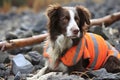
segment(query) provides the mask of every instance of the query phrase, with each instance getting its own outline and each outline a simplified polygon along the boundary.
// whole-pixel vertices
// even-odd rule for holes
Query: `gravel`
[[[6,14],[4,14],[0,13],[0,41],[6,40],[7,41],[12,40],[10,39],[15,39],[29,37],[36,35],[42,34],[47,32],[46,27],[47,23],[47,19],[44,13],[44,11],[42,11],[37,14],[34,13],[30,11],[24,11],[20,14],[15,13],[12,9],[14,8],[12,8],[10,12]],[[9,56],[12,55],[13,57],[19,54],[25,55],[29,55],[29,58],[24,59],[27,60],[29,60],[33,65],[35,73],[37,71],[35,70],[41,69],[44,65],[44,59],[42,55],[43,50],[43,45],[42,43],[37,45],[24,47],[12,50],[10,50],[6,52],[1,52],[0,50],[0,79],[5,78],[3,79],[14,80],[19,80],[23,74],[21,73],[13,75],[12,68],[10,67],[14,64],[11,64],[12,60]],[[73,1],[68,4],[68,6],[83,5],[87,7],[90,11],[92,15],[92,18],[98,18],[103,17],[112,13],[120,11],[120,0],[106,0],[102,3],[100,4],[92,2],[94,0],[86,0],[84,3],[74,2]],[[106,28],[95,26],[89,29],[90,32],[93,32],[98,34],[98,32],[107,40],[112,44],[120,51],[120,21],[118,21]],[[50,73],[42,77],[45,80],[82,80],[84,79],[79,76],[73,75],[65,75],[60,73],[58,74],[54,73]],[[102,69],[91,72],[93,74],[97,76],[97,77],[94,78],[94,80],[103,79],[120,79],[120,73],[115,73],[117,74],[108,73],[104,68]],[[24,74],[24,78],[25,76],[27,74]],[[7,63],[7,67],[6,65]],[[33,71],[32,73],[34,73]],[[45,76],[47,75],[47,77]]]

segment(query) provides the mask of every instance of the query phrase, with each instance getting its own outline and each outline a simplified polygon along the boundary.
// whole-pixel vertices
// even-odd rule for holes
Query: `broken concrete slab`
[[[21,74],[29,73],[33,71],[34,69],[33,65],[27,60],[25,58],[23,54],[19,54],[15,56],[12,61],[13,65],[12,63],[12,71],[15,75],[16,74],[19,72],[21,72]]]

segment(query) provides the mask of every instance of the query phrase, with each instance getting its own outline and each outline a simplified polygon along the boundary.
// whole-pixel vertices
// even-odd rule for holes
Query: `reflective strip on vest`
[[[78,55],[81,49],[82,41],[80,41],[76,49],[76,52],[73,58],[73,64],[76,64]]]
[[[116,58],[119,53],[114,47],[113,47],[112,48],[114,54],[113,54]]]
[[[98,44],[96,39],[93,34],[89,33],[93,41],[94,46],[94,50],[95,54],[94,52],[95,56],[94,59],[90,67],[91,69],[95,69],[94,68],[97,62],[99,52],[98,49]]]
[[[106,42],[108,47],[108,49],[113,51],[113,56],[117,57],[119,53],[109,42]]]

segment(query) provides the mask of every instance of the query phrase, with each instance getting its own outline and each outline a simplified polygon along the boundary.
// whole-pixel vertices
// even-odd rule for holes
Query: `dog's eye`
[[[62,17],[61,19],[64,23],[68,23],[69,19],[67,16]]]
[[[76,15],[75,17],[75,21],[78,23],[79,23],[79,19]]]

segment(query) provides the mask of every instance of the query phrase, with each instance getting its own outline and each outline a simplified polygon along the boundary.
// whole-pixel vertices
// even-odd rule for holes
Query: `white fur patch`
[[[79,31],[77,35],[74,35],[72,31],[72,28],[77,29],[79,30],[79,28],[76,22],[74,17],[75,17],[76,10],[74,9],[76,8],[68,8],[68,9],[70,16],[70,20],[68,24],[67,31],[67,36],[70,37],[75,37],[73,36],[78,37],[80,36],[80,31]]]
[[[72,40],[69,38],[64,36],[64,35],[60,35],[56,38],[58,39],[54,42],[50,42],[50,45],[49,43],[50,47],[48,47],[48,48],[47,52],[48,50],[47,54],[48,52],[52,60],[52,62],[49,66],[51,67],[49,68],[54,68],[55,63],[58,58],[65,49],[70,49],[68,48],[72,47]]]

